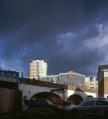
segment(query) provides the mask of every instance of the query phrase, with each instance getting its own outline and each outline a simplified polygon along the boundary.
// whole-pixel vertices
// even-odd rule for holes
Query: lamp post
[[[63,87],[63,100],[64,101],[63,104],[64,102],[63,107],[65,110],[65,102],[64,104],[65,100],[65,91]]]

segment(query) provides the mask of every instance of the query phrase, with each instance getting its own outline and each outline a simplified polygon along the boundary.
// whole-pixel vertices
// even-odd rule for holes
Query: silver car
[[[108,101],[102,100],[88,100],[90,101],[86,101],[81,104],[77,107],[75,108],[80,114],[89,115],[103,115],[108,112]]]
[[[64,109],[67,110],[72,110],[78,107],[78,105],[70,104],[72,105],[68,105],[64,106]]]

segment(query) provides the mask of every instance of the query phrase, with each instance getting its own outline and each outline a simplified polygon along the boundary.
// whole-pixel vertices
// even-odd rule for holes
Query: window
[[[108,105],[108,102],[106,101],[96,101],[96,105]]]
[[[91,90],[95,89],[93,88],[95,87],[90,87]]]
[[[47,103],[48,101],[48,104],[52,105],[52,102],[50,100],[46,100]]]
[[[90,77],[90,81],[94,81],[94,77]]]
[[[81,105],[84,106],[93,106],[94,105],[94,101],[88,101],[86,102],[85,102]]]

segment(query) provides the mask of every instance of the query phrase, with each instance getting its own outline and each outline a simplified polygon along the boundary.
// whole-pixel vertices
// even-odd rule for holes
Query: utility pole
[[[21,74],[22,79],[24,76],[22,71]]]

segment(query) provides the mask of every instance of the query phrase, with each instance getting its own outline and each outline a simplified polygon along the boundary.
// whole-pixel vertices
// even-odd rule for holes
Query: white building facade
[[[85,79],[85,88],[88,90],[93,90],[97,91],[98,89],[98,82],[96,76],[86,76]]]
[[[66,73],[60,73],[59,76],[59,82],[60,84],[64,84],[70,86],[82,88],[84,84],[85,79],[85,75],[77,73],[73,71],[70,71]]]
[[[48,75],[48,76],[40,78],[40,80],[48,82],[57,83],[59,83],[59,75]]]
[[[85,75],[81,74],[71,71],[65,73],[61,73],[57,75],[49,75],[45,77],[40,78],[39,80],[46,81],[46,82],[50,82],[59,84],[63,84],[69,86],[77,87],[82,88],[84,86],[85,80]]]

